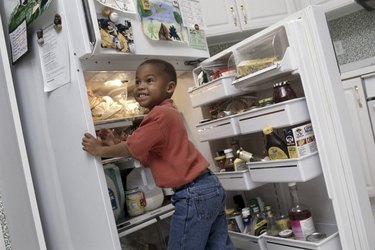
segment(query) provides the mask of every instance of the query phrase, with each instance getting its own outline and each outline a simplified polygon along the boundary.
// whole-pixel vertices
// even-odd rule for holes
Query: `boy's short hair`
[[[160,69],[161,70],[165,72],[169,79],[167,80],[171,81],[174,81],[177,85],[177,74],[175,69],[173,65],[170,63],[166,61],[159,59],[148,59],[140,64],[139,67],[146,64],[150,64],[159,67]]]

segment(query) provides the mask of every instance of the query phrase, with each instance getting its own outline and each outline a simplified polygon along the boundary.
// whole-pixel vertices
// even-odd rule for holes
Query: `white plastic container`
[[[237,249],[252,250],[267,250],[267,249],[263,235],[259,236],[248,235],[246,234],[229,231],[229,235],[234,245]]]
[[[157,187],[155,183],[150,169],[143,167],[134,168],[128,175],[126,182],[127,190],[137,188],[139,188],[144,194],[146,202],[145,210],[146,212],[160,207],[164,200],[164,196],[162,188]]]
[[[309,112],[308,111],[306,101],[304,97],[302,97],[275,104],[270,105],[265,107],[255,109],[242,113],[235,115],[234,117],[238,122],[241,134],[246,134],[261,131],[265,127],[272,125],[273,128],[279,128],[293,125],[308,121],[310,120]]]
[[[243,90],[240,89],[233,86],[232,83],[236,76],[224,76],[226,77],[221,77],[210,82],[206,84],[196,87],[189,91],[191,102],[193,107],[197,107],[217,101],[225,98],[242,94]]]
[[[320,160],[318,152],[314,153],[303,157],[290,159],[280,160],[275,160],[255,162],[247,163],[248,167],[249,167],[251,179],[257,182],[304,182],[319,176],[322,172]]]
[[[326,238],[318,242],[314,242],[302,241],[291,239],[286,239],[278,237],[274,237],[265,235],[264,238],[267,250],[298,250],[305,249],[310,250],[308,249],[315,250],[323,250],[342,249],[337,229],[335,225],[331,225],[317,224],[316,227],[318,231],[326,234],[327,236]]]
[[[108,165],[104,165],[104,170],[106,178],[110,200],[112,207],[115,219],[119,219],[120,217],[124,215],[125,197],[124,188],[122,182],[119,168],[116,165],[112,164],[106,164]]]
[[[238,190],[250,190],[260,186],[264,184],[265,183],[254,182],[251,178],[249,171],[250,170],[244,170],[240,171],[236,171],[220,172],[215,172],[215,173],[225,190],[231,191]]]
[[[240,131],[238,123],[236,119],[232,117],[225,117],[219,119],[203,123],[196,126],[199,139],[201,142],[211,140],[219,139],[234,136],[240,134]]]

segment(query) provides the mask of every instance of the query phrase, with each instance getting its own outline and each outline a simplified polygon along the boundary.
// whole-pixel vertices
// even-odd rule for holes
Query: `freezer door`
[[[14,92],[13,83],[3,31],[3,28],[0,15],[0,115],[1,119],[0,128],[0,216],[0,249],[46,249],[38,208],[34,191],[33,182],[30,172],[18,110]]]

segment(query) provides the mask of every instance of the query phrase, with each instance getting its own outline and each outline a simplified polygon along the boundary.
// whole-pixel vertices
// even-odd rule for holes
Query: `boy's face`
[[[134,93],[135,99],[142,107],[150,109],[159,104],[166,99],[170,98],[174,91],[176,84],[174,81],[169,81],[166,73],[157,66],[152,64],[144,64],[137,69],[136,74],[135,88]]]

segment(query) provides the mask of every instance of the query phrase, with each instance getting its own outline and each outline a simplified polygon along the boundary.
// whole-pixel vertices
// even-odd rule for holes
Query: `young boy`
[[[189,250],[210,249],[214,250],[235,249],[230,240],[227,230],[227,224],[224,210],[225,202],[225,193],[217,177],[208,170],[209,163],[189,140],[188,136],[179,113],[175,108],[171,97],[176,87],[177,81],[176,71],[170,63],[157,59],[152,59],[144,62],[137,68],[134,95],[135,99],[141,106],[150,110],[141,123],[138,129],[124,141],[115,144],[111,133],[98,139],[86,132],[82,140],[83,149],[92,155],[106,157],[131,156],[138,160],[146,167],[150,167],[155,181],[158,186],[164,188],[173,188],[175,193],[172,199],[175,210],[171,222],[168,249],[173,250],[185,249]]]

